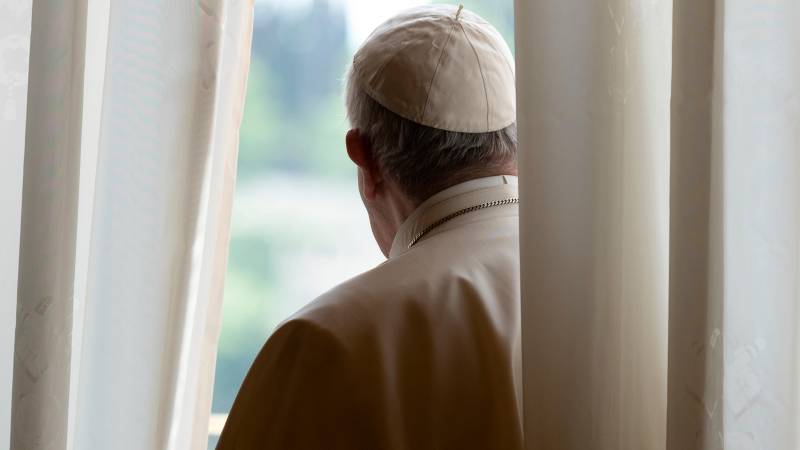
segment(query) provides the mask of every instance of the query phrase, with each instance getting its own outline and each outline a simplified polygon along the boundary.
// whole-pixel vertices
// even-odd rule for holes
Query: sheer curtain
[[[517,1],[516,43],[520,158],[524,403],[526,446],[531,449],[754,449],[793,450],[800,447],[800,171],[800,5],[794,0],[755,2],[740,0],[646,0],[595,2],[572,0]]]
[[[252,4],[250,0],[107,2],[96,0],[66,0],[58,2],[34,2],[28,13],[31,25],[24,149],[11,148],[24,156],[21,207],[9,216],[20,225],[17,297],[8,300],[17,311],[11,396],[10,443],[12,449],[79,449],[205,448],[207,428],[235,170],[238,133],[249,61]]]
[[[21,198],[26,109],[28,60],[30,41],[30,25],[31,5],[29,1],[0,2],[0,130],[2,163],[0,163],[0,210],[3,214],[0,218],[0,449],[9,448],[10,419],[14,342],[14,332],[19,252],[10,250],[19,248]]]

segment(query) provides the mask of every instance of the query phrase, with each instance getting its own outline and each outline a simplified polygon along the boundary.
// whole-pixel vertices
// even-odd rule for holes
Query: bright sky
[[[346,12],[348,20],[350,46],[355,48],[367,37],[375,27],[394,14],[400,11],[413,6],[430,3],[428,0],[332,0],[333,2],[346,5]],[[257,3],[264,3],[283,8],[290,8],[308,7],[313,0],[257,0]]]
[[[429,3],[429,1],[421,0],[339,0],[347,3],[347,10],[349,33],[349,37],[351,46],[356,47],[381,23],[393,15],[401,11],[410,7]]]

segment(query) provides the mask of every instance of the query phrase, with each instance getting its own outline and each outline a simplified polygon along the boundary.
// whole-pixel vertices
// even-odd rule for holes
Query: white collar
[[[399,228],[394,238],[389,254],[389,258],[397,256],[408,250],[408,246],[417,234],[428,225],[461,209],[486,202],[505,199],[511,195],[516,196],[517,188],[517,177],[510,175],[499,175],[470,180],[450,187],[433,195],[418,206]]]

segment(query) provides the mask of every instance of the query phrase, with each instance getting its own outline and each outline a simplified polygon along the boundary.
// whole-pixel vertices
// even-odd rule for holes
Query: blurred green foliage
[[[289,10],[258,4],[265,9],[256,11],[253,38],[253,49],[244,117],[242,125],[239,161],[239,179],[245,182],[274,170],[311,173],[326,177],[342,177],[352,173],[342,147],[346,125],[340,84],[349,54],[344,11],[323,1],[317,0],[311,7]]]

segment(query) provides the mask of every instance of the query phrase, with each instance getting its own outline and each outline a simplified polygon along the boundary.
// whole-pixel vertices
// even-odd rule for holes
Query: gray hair
[[[467,133],[442,130],[422,125],[395,114],[370,97],[362,88],[356,72],[351,67],[346,76],[346,96],[347,116],[352,128],[357,129],[370,143],[377,164],[413,201],[420,203],[437,192],[464,181],[485,176],[507,173],[509,169],[516,169],[517,146],[516,123],[497,131],[485,133]]]

